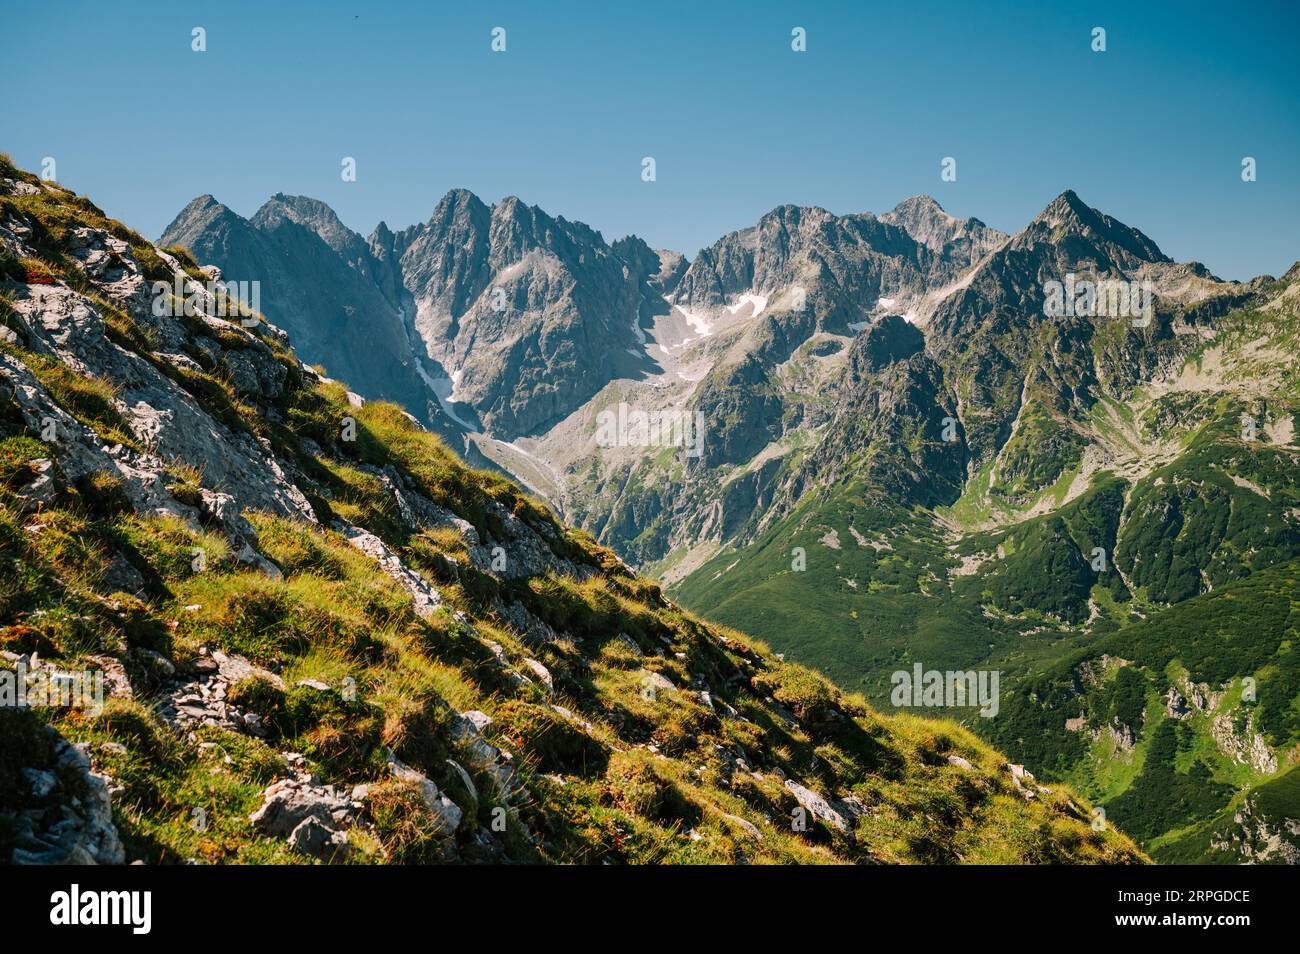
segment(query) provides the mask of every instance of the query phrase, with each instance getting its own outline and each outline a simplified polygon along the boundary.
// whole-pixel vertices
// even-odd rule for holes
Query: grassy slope
[[[122,786],[113,809],[130,857],[152,861],[283,862],[303,860],[252,828],[248,819],[266,785],[283,771],[280,752],[300,751],[326,782],[373,785],[366,812],[375,834],[355,838],[358,861],[425,861],[443,857],[443,847],[413,791],[386,773],[383,753],[390,748],[468,809],[459,856],[473,861],[472,835],[496,807],[484,796],[474,808],[446,760],[460,755],[447,708],[483,710],[494,718],[490,739],[513,753],[528,792],[501,841],[507,856],[527,862],[978,862],[1135,861],[1143,858],[1121,834],[1090,830],[1088,805],[1062,787],[1028,802],[1017,794],[996,751],[952,723],[880,715],[807,669],[780,661],[762,643],[679,610],[584,535],[570,530],[500,477],[471,471],[391,404],[352,407],[341,384],[310,384],[290,352],[279,350],[290,384],[269,415],[238,400],[215,367],[177,380],[214,418],[264,438],[315,483],[308,497],[321,517],[338,514],[375,532],[443,593],[453,608],[422,620],[379,567],[324,527],[252,513],[264,552],[285,574],[278,582],[233,560],[223,539],[207,529],[132,513],[109,478],[60,487],[54,505],[24,516],[12,495],[30,479],[37,460],[58,455],[30,434],[9,399],[0,403],[0,645],[14,652],[36,652],[67,670],[123,663],[135,690],[97,715],[65,710],[0,711],[0,849],[5,849],[5,812],[32,805],[19,771],[49,758],[41,721],[90,746],[98,765]],[[587,581],[549,575],[508,583],[474,570],[457,534],[408,528],[364,465],[393,465],[426,496],[491,532],[494,502],[555,539],[557,553],[595,572]],[[188,737],[171,730],[156,711],[162,682],[154,652],[183,668],[202,646],[236,652],[279,673],[290,688],[280,693],[259,682],[236,687],[242,706],[261,714],[271,733],[263,740],[211,727]],[[94,293],[62,251],[66,229],[75,222],[106,228],[130,241],[147,272],[159,261],[146,242],[70,192],[44,187],[38,196],[0,199],[1,211],[37,225],[40,260],[0,259],[6,282],[57,281]],[[30,365],[59,404],[107,440],[135,440],[113,404],[113,382],[70,376],[20,346],[6,351]],[[866,808],[854,841],[816,823],[806,833],[790,830],[795,800],[781,778],[795,778],[830,796],[855,796]],[[542,646],[527,644],[492,610],[497,597],[519,599],[565,638]],[[148,358],[148,330],[105,301],[113,341]],[[113,554],[122,554],[147,581],[138,597],[112,591],[106,579]],[[510,678],[526,657],[537,657],[555,677],[555,701],[578,718],[557,713],[542,686]],[[177,464],[170,485],[178,499],[194,496],[202,475]],[[302,679],[357,686],[356,698],[297,685]],[[646,669],[664,676],[676,687],[646,698]],[[343,417],[357,418],[359,441],[336,440]],[[701,677],[712,687],[716,710],[688,687]],[[199,832],[189,824],[197,807],[207,810],[211,825]],[[3,161],[0,174],[37,183]],[[206,568],[193,570],[194,548],[207,552]],[[0,321],[17,321],[0,293]],[[501,645],[510,668],[498,664],[490,641]],[[319,455],[302,450],[303,435],[322,448]],[[951,754],[973,763],[969,771],[947,761]]]
[[[761,632],[778,649],[810,663],[845,686],[883,700],[891,671],[917,660],[933,668],[988,655],[989,644],[1009,641],[1009,635],[950,599],[944,578],[952,561],[940,536],[926,518],[908,513],[859,486],[849,484],[827,501],[809,501],[744,551],[725,550],[673,591],[682,601],[739,627]],[[797,569],[796,547],[804,551],[803,569]],[[854,530],[867,542],[859,543]]]

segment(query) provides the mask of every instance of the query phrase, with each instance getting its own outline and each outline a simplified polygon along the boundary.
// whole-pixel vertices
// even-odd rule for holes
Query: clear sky
[[[781,203],[819,205],[838,213],[887,210],[909,194],[932,193],[948,211],[1016,231],[1064,188],[1149,235],[1175,259],[1198,259],[1225,279],[1284,272],[1300,252],[1300,3],[1172,3],[889,3],[647,2],[477,4],[369,2],[101,2],[0,0],[0,66],[5,94],[0,116],[0,149],[31,170],[52,155],[61,182],[89,195],[111,214],[155,238],[187,200],[207,192],[247,216],[275,191],[320,197],[364,235],[382,218],[395,228],[425,219],[448,188],[465,186],[491,202],[511,194],[616,238],[628,233],[691,254]],[[339,163],[347,155],[357,160],[357,182],[342,182]],[[957,158],[957,182],[939,180],[944,156]],[[1241,182],[1243,156],[1257,159],[1258,181]],[[207,53],[190,50],[194,26],[207,29]],[[491,52],[491,29],[506,28],[506,53]],[[791,28],[807,30],[807,52],[791,51]],[[656,158],[657,181],[641,181],[642,157]],[[1107,29],[1107,52],[1091,51],[1091,30]]]

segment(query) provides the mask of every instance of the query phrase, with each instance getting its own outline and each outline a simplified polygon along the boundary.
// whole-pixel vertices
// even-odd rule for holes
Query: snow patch
[[[436,397],[443,411],[456,423],[471,433],[478,433],[477,427],[460,417],[453,405],[464,402],[457,401],[456,391],[462,372],[456,370],[451,378],[435,378],[427,372],[422,360],[417,357],[416,362],[416,368],[418,373]]]
[[[707,337],[712,335],[711,327],[707,316],[699,315],[679,306],[675,306],[693,330],[697,332],[699,337]]]
[[[647,345],[647,337],[644,330],[640,324],[640,303],[645,301],[643,295],[638,305],[637,313],[633,315],[631,326],[634,334],[639,344],[643,346]]]
[[[727,306],[728,312],[734,316],[748,303],[752,308],[751,318],[756,317],[765,309],[769,300],[767,296],[751,293],[747,293],[739,296],[734,304]]]

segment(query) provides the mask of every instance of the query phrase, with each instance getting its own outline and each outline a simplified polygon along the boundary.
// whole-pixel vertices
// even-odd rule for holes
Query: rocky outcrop
[[[427,619],[445,605],[445,601],[433,586],[422,577],[405,566],[399,556],[395,553],[374,534],[339,519],[333,528],[341,533],[351,545],[376,561],[387,575],[412,598],[417,615]]]
[[[1235,862],[1247,864],[1300,864],[1300,818],[1271,818],[1261,810],[1258,795],[1246,798],[1239,809],[1234,814],[1230,831],[1212,838],[1211,851],[1232,855]]]
[[[285,685],[279,676],[251,663],[243,657],[201,647],[199,655],[191,664],[188,673],[166,688],[166,700],[161,709],[164,718],[179,729],[190,730],[206,727],[219,727],[260,737],[266,735],[266,728],[257,712],[239,710],[228,698],[232,688],[249,680],[260,679],[283,691]]]
[[[784,784],[786,789],[792,794],[802,809],[818,821],[849,837],[852,837],[852,823],[825,798],[808,788],[792,780],[787,779]]]
[[[10,859],[11,864],[107,865],[124,863],[125,853],[113,820],[108,777],[93,770],[88,745],[71,745],[52,728],[46,728],[53,740],[53,758],[46,767],[25,767],[21,774],[30,787],[29,807],[12,818],[14,848]]]
[[[1231,709],[1214,715],[1211,724],[1211,735],[1222,752],[1237,762],[1249,765],[1260,774],[1271,775],[1278,770],[1278,759],[1255,725],[1255,713],[1249,709],[1245,713]],[[1243,724],[1238,728],[1239,719]]]
[[[334,785],[326,785],[305,769],[305,762],[300,754],[288,753],[285,760],[293,774],[270,785],[262,794],[262,805],[248,818],[255,828],[266,835],[284,839],[292,849],[318,859],[329,860],[346,856],[348,849],[348,830],[356,825],[363,803],[366,788],[359,786],[348,793]]]
[[[439,832],[446,837],[450,837],[457,830],[463,816],[462,810],[456,803],[441,792],[435,783],[426,776],[402,762],[390,753],[388,757],[388,763],[390,771],[394,777],[415,787],[431,816],[436,820]]]

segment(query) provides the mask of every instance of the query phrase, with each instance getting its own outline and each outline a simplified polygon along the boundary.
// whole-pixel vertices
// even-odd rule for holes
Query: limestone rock
[[[852,829],[848,820],[832,806],[830,802],[819,794],[792,780],[786,779],[785,786],[794,796],[800,805],[818,820],[845,834],[852,834]]]

